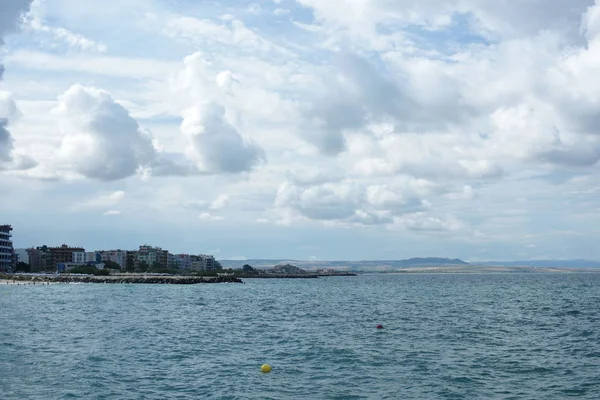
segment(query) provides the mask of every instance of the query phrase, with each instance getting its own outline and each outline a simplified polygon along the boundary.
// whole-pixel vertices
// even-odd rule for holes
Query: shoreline
[[[241,279],[231,276],[202,277],[176,276],[128,275],[114,275],[104,276],[82,275],[2,275],[0,278],[0,284],[38,284],[40,285],[51,284],[88,283],[111,284],[177,284],[182,285],[212,283],[244,283]]]

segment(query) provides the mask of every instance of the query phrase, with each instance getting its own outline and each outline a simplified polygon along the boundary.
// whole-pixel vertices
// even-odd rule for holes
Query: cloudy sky
[[[513,0],[509,2],[482,0],[242,0],[220,1],[169,0],[0,0],[1,71],[0,94],[0,222],[13,224],[15,247],[69,243],[91,249],[132,248],[144,243],[163,246],[173,252],[212,253],[219,258],[388,259],[421,256],[459,257],[467,260],[557,258],[600,258],[600,0]]]

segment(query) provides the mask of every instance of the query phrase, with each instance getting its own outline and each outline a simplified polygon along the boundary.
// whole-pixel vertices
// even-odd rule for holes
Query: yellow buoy
[[[271,371],[271,366],[267,364],[263,364],[261,367],[261,372],[264,373],[270,373]]]

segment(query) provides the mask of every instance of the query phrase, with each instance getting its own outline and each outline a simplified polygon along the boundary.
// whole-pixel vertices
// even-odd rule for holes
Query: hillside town
[[[55,247],[45,245],[32,247],[24,249],[13,249],[12,225],[0,225],[0,272],[66,272],[77,271],[79,267],[90,266],[100,270],[107,268],[124,272],[153,272],[164,273],[216,271],[222,268],[212,255],[200,254],[172,254],[168,250],[148,245],[142,245],[136,250],[102,250],[86,251],[86,249],[65,244]]]

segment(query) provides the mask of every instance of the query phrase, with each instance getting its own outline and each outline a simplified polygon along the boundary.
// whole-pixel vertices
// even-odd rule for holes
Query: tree
[[[215,259],[214,264],[215,270],[222,270],[223,268],[221,264],[216,260]]]
[[[148,263],[144,260],[138,263],[138,267],[135,269],[137,273],[138,272],[146,272],[148,271],[150,267]]]
[[[30,264],[23,262],[18,262],[15,271],[18,272],[31,272],[31,269]]]
[[[253,267],[247,264],[245,264],[242,268],[243,271],[246,272],[253,272],[255,271]]]
[[[119,264],[115,262],[109,260],[104,262],[105,268],[115,270],[121,270],[121,268]]]

